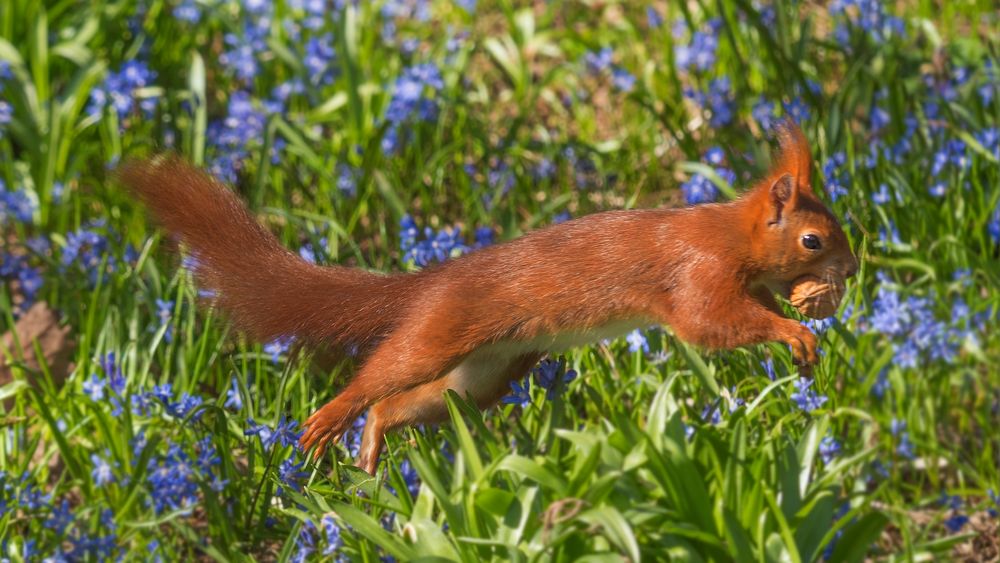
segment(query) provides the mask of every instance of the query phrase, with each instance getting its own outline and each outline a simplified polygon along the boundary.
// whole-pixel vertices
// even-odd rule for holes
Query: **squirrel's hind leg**
[[[371,474],[375,474],[386,434],[404,426],[442,422],[449,417],[444,394],[449,388],[462,396],[471,395],[481,409],[489,408],[510,391],[509,381],[522,377],[538,362],[542,355],[537,353],[528,353],[511,359],[506,362],[499,362],[496,358],[482,359],[472,358],[461,364],[445,376],[378,402],[369,410],[357,466]]]

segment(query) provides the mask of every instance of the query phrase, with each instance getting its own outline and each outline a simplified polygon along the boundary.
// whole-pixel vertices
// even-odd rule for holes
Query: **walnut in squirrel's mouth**
[[[845,288],[843,280],[824,280],[812,275],[807,275],[796,279],[792,284],[789,301],[802,314],[810,318],[821,319],[832,316],[836,311],[844,294]]]

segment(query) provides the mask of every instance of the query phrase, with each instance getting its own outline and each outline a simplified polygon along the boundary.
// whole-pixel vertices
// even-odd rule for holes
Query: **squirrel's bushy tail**
[[[142,201],[166,230],[185,244],[193,259],[193,267],[200,285],[214,294],[214,302],[227,312],[237,327],[262,342],[288,337],[314,344],[337,345],[346,349],[364,350],[375,340],[387,333],[400,311],[414,277],[409,275],[386,276],[346,267],[321,267],[308,262],[287,249],[257,221],[235,193],[207,174],[173,156],[162,156],[150,160],[125,164],[118,172],[119,179]]]

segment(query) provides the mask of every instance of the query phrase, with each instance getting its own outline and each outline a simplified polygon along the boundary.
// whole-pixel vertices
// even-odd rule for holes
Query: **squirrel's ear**
[[[793,178],[793,188],[807,192],[811,191],[811,169],[812,163],[809,144],[804,134],[795,122],[789,118],[780,123],[776,128],[780,151],[772,167],[771,173],[775,176],[782,174],[791,174]]]
[[[791,174],[785,174],[780,177],[770,186],[769,190],[770,212],[768,218],[768,225],[776,225],[781,223],[783,212],[791,207],[794,203],[796,195],[796,183]]]

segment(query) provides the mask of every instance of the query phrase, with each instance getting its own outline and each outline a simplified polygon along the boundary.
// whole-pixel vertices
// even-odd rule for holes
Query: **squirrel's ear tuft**
[[[772,166],[771,178],[778,177],[786,174],[791,175],[794,180],[794,187],[799,190],[811,191],[811,172],[812,164],[810,148],[807,139],[797,124],[789,118],[779,124],[776,128],[780,151]]]
[[[795,181],[791,174],[783,174],[769,187],[770,205],[770,212],[768,216],[768,225],[776,225],[781,223],[783,213],[786,208],[790,208],[794,203],[796,192]]]

